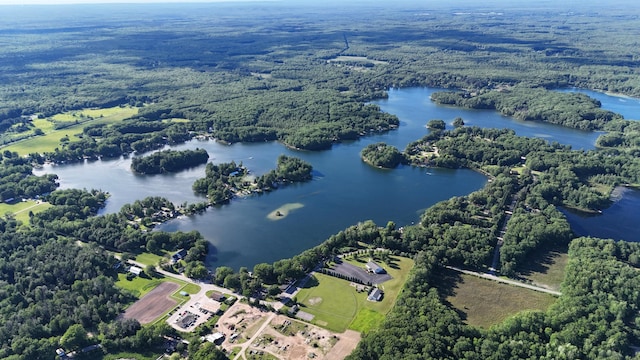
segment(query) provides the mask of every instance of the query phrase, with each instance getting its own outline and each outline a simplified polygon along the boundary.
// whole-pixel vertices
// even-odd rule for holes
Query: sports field
[[[393,278],[379,286],[384,292],[384,296],[380,302],[367,301],[367,291],[358,291],[356,284],[327,275],[316,273],[297,295],[298,302],[302,304],[301,311],[314,315],[312,323],[337,332],[342,332],[348,329],[365,332],[375,328],[381,323],[385,315],[393,306],[400,290],[406,281],[409,271],[413,266],[413,260],[407,258],[393,257],[393,267],[388,267],[388,272]]]

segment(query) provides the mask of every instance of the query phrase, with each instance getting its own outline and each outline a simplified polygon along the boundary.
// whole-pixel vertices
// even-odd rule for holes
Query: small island
[[[277,188],[282,184],[307,181],[312,179],[312,166],[300,159],[283,155],[280,155],[277,160],[277,168],[259,177],[251,178],[248,176],[249,170],[241,164],[237,164],[233,162],[214,165],[210,163],[206,168],[205,177],[196,180],[193,185],[194,193],[206,195],[211,204],[219,204],[227,202],[233,197],[239,195],[248,195],[252,193],[259,193],[273,190]]]
[[[170,150],[160,151],[144,157],[136,157],[132,159],[131,169],[138,174],[157,174],[177,172],[193,167],[204,164],[208,161],[209,156],[206,150],[202,149],[186,150],[180,151]]]
[[[281,206],[277,209],[271,212],[267,215],[267,219],[275,221],[280,220],[286,218],[289,214],[291,212],[294,210],[304,207],[304,205],[300,203],[289,203]]]
[[[401,152],[396,148],[390,145],[383,143],[376,143],[374,144],[370,144],[361,151],[361,157],[363,161],[372,166],[383,168],[395,168],[401,163],[405,161],[405,158]]]

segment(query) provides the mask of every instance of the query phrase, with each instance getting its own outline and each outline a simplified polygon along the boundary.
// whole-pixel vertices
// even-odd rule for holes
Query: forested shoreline
[[[329,7],[311,4],[306,7],[286,1],[281,3],[161,5],[104,5],[64,8],[51,17],[47,7],[3,7],[0,58],[2,101],[0,105],[0,200],[5,203],[37,198],[51,205],[22,221],[10,212],[0,219],[0,357],[8,359],[52,359],[57,348],[75,333],[85,336],[79,344],[101,343],[107,353],[156,351],[166,335],[176,333],[163,322],[149,327],[118,317],[136,297],[115,285],[118,278],[116,251],[128,258],[144,252],[161,255],[188,248],[183,271],[192,278],[210,277],[204,262],[210,244],[197,233],[148,231],[155,224],[175,215],[179,208],[161,196],[128,203],[117,213],[97,216],[109,195],[100,190],[58,189],[57,175],[33,176],[32,168],[47,161],[58,164],[135,155],[137,172],[151,174],[208,162],[201,150],[185,159],[173,151],[144,154],[203,135],[228,143],[278,141],[296,149],[328,151],[335,143],[395,130],[400,119],[367,102],[385,97],[390,87],[429,86],[444,89],[432,96],[439,104],[497,111],[521,120],[542,121],[579,129],[604,131],[593,151],[576,151],[557,143],[516,136],[512,131],[466,127],[461,118],[450,131],[434,121],[435,130],[400,151],[378,142],[361,155],[375,166],[392,167],[405,160],[415,166],[479,169],[492,180],[477,192],[438,203],[423,213],[418,224],[399,229],[391,222],[382,227],[368,220],[351,226],[297,256],[248,269],[217,268],[210,280],[246,295],[298,279],[325,259],[367,245],[414,258],[417,263],[395,306],[380,327],[366,334],[349,359],[470,359],[543,358],[632,359],[640,337],[639,244],[574,236],[558,206],[596,212],[610,205],[609,194],[616,186],[640,184],[640,124],[600,108],[599,102],[580,94],[559,94],[552,89],[578,86],[640,97],[640,76],[636,36],[628,30],[637,27],[637,5],[614,2],[606,8],[587,1],[578,9],[559,3],[544,9],[511,4],[467,4],[464,12],[443,5],[411,4]],[[560,298],[546,311],[522,312],[487,330],[466,324],[436,285],[447,264],[486,272],[505,221],[507,228],[498,261],[500,273],[516,277],[534,251],[554,246],[569,247],[569,260]],[[280,157],[275,169],[250,181],[242,163],[208,164],[205,177],[186,190],[206,194],[210,203],[222,203],[244,189],[272,190],[283,183],[311,180],[312,165],[292,157]],[[83,124],[81,130],[62,132],[53,116],[74,110],[123,106],[138,107],[138,113],[126,119]],[[20,157],[12,148],[25,138],[43,139],[50,149]],[[178,270],[165,259],[157,265],[172,271]],[[504,211],[512,202],[515,206],[508,222]]]

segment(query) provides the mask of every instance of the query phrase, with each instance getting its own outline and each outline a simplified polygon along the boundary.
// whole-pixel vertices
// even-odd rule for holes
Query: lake
[[[573,231],[580,236],[589,236],[609,239],[631,241],[636,242],[640,241],[640,228],[638,225],[640,222],[640,191],[622,187],[617,189],[620,193],[615,197],[612,205],[600,214],[588,214],[572,212],[565,209],[561,209],[570,224]]]
[[[333,234],[353,224],[370,219],[383,226],[393,220],[399,227],[419,221],[420,212],[438,202],[456,196],[466,195],[484,186],[487,178],[471,170],[425,169],[402,166],[393,170],[376,169],[364,164],[359,157],[360,150],[371,143],[383,141],[403,150],[407,144],[427,134],[426,123],[432,119],[442,119],[449,124],[460,115],[468,126],[511,128],[519,135],[539,137],[581,149],[593,149],[598,134],[543,123],[518,121],[489,110],[471,110],[437,105],[429,100],[430,95],[439,89],[424,88],[390,89],[388,99],[375,101],[383,111],[397,115],[402,123],[397,130],[335,145],[330,151],[313,152],[292,150],[276,142],[226,145],[213,141],[193,140],[173,148],[177,150],[203,148],[207,150],[213,163],[240,161],[255,174],[262,174],[275,167],[277,157],[281,154],[300,157],[314,166],[313,181],[287,186],[267,194],[235,199],[228,204],[212,208],[202,214],[176,219],[161,225],[157,229],[168,231],[199,231],[212,245],[206,264],[211,268],[224,265],[237,269],[242,266],[252,268],[255,264],[290,257],[318,244]],[[191,185],[196,179],[204,176],[204,165],[171,175],[134,175],[130,169],[130,158],[51,166],[37,170],[35,174],[56,173],[60,178],[61,188],[93,188],[108,191],[111,195],[101,214],[117,212],[123,205],[148,196],[164,196],[176,204],[204,201],[202,197],[192,194]],[[290,209],[287,216],[274,221],[266,217],[269,213],[283,206]]]

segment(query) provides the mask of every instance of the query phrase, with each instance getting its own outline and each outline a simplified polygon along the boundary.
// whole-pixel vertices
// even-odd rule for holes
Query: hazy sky
[[[0,5],[27,5],[44,4],[48,5],[61,4],[85,4],[108,3],[158,3],[162,2],[179,3],[208,2],[218,2],[241,1],[249,1],[247,0],[0,0]]]

